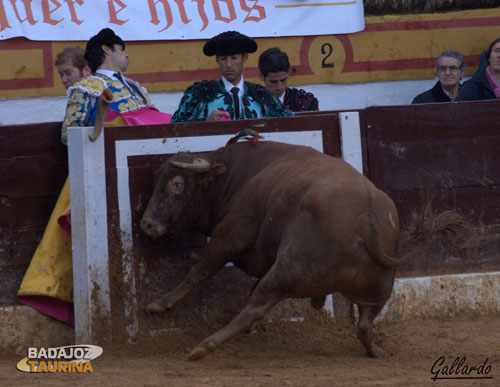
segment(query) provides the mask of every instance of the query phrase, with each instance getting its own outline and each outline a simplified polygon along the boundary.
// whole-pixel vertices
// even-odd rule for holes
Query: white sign
[[[104,27],[112,28],[124,41],[139,40],[177,40],[206,39],[224,31],[235,30],[252,37],[301,36],[338,34],[358,32],[364,29],[363,1],[357,0],[352,1],[302,0],[106,0],[36,0],[8,1],[0,0],[0,40],[23,36],[31,40],[48,41],[86,41]]]

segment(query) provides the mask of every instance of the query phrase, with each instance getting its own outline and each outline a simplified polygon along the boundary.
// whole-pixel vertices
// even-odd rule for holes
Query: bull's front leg
[[[152,302],[146,307],[146,312],[157,313],[161,313],[171,309],[194,288],[208,278],[219,272],[229,260],[227,253],[216,247],[221,245],[212,239],[205,248],[200,260],[191,268],[182,282],[173,290],[169,292],[163,297]]]

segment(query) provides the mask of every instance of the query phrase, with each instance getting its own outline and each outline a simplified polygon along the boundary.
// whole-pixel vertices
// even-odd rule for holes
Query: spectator
[[[217,121],[223,119],[247,119],[265,117],[293,116],[293,112],[287,109],[266,89],[260,85],[244,81],[243,74],[243,67],[248,58],[248,53],[254,53],[257,49],[257,43],[249,37],[234,31],[226,31],[212,38],[204,44],[203,52],[207,56],[214,56],[222,74],[220,80],[207,80],[195,83],[186,90],[178,108],[172,118],[172,122],[197,121]]]
[[[276,47],[268,49],[261,54],[259,58],[259,65],[260,77],[267,89],[282,102],[285,107],[295,112],[302,111],[312,111],[319,110],[318,105],[318,101],[312,93],[304,91],[303,89],[291,88],[287,86],[289,77],[290,67],[289,59],[286,53]]]
[[[71,46],[65,48],[57,54],[55,64],[64,86],[67,89],[75,83],[90,75],[91,71],[84,56],[85,53],[83,49],[77,46]]]
[[[465,83],[460,91],[457,101],[484,100],[500,98],[500,38],[498,38],[491,43],[485,52],[485,57],[487,61],[485,68],[481,71],[473,75],[473,77]]]
[[[436,65],[436,69],[438,81],[433,88],[415,97],[411,104],[445,102],[453,102],[457,97],[461,86],[459,82],[464,76],[465,72],[465,60],[463,55],[456,51],[445,51],[437,58]]]

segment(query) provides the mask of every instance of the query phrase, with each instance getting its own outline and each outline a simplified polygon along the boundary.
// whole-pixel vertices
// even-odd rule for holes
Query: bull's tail
[[[414,214],[411,224],[408,231],[402,235],[399,246],[405,246],[409,249],[401,256],[397,255],[393,257],[381,251],[378,242],[378,238],[375,223],[370,220],[370,234],[371,234],[369,250],[378,263],[386,267],[393,268],[404,266],[423,254],[427,251],[435,237],[440,234],[444,235],[455,247],[467,245],[465,241],[468,235],[471,235],[471,227],[464,217],[453,211],[445,211],[436,215],[432,213],[430,204],[429,203],[420,214]]]

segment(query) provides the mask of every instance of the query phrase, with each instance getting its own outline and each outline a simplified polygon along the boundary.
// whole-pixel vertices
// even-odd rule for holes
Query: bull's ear
[[[222,174],[226,172],[226,167],[222,164],[213,164],[212,166],[211,164],[209,171],[207,171],[206,175],[205,173],[202,179],[198,180],[198,184],[203,185],[209,184],[209,183],[213,181],[215,177]]]
[[[226,169],[226,167],[222,164],[213,164],[215,165],[211,165],[210,170],[211,168],[211,172],[215,175],[213,176],[219,175],[225,173]]]

